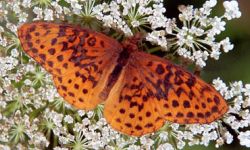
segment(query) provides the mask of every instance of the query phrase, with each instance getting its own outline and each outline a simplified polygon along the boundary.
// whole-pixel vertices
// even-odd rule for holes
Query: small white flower
[[[0,28],[0,34],[4,32],[4,29],[1,25]]]
[[[237,81],[239,82],[233,82],[233,84],[231,84],[231,88],[233,89],[231,89],[236,97],[238,95],[240,94],[242,94],[240,93],[244,91],[244,90],[242,81]]]
[[[19,22],[26,22],[28,15],[28,14],[24,12],[21,12],[18,14]]]
[[[11,32],[16,33],[17,31],[17,25],[11,23],[7,23],[6,26],[7,28],[11,30]]]
[[[0,76],[5,76],[6,73],[10,70],[14,69],[18,64],[18,60],[12,57],[8,57],[9,56],[5,57],[0,57],[0,67],[1,65],[0,70]]]
[[[212,8],[212,7],[216,6],[217,2],[217,0],[207,0],[203,6],[204,7],[208,8]]]
[[[88,118],[84,118],[82,121],[82,124],[86,126],[90,124],[91,123],[89,119]]]
[[[242,106],[244,108],[246,108],[250,106],[250,97],[246,97],[246,98],[243,103]]]
[[[140,22],[136,20],[135,20],[131,22],[131,24],[133,27],[137,27],[140,26]]]
[[[154,31],[150,33],[148,33],[147,37],[146,35],[146,40],[152,42],[152,43],[157,44],[164,48],[164,50],[167,50],[167,41],[164,35],[165,35],[165,31],[161,30],[159,31]]]
[[[88,111],[87,114],[88,118],[91,118],[94,114],[94,112],[92,111]]]
[[[21,13],[21,8],[20,10],[19,2],[15,2],[17,3],[12,3],[14,4],[10,6],[12,6],[12,10],[17,14]]]
[[[43,133],[39,132],[38,132],[36,133],[34,134],[36,135],[32,135],[31,139],[29,141],[30,145],[31,143],[34,144],[35,146],[39,146],[48,147],[49,143],[49,142],[46,138]]]
[[[85,115],[85,111],[83,110],[79,110],[77,111],[80,117],[81,117]]]
[[[147,138],[144,136],[140,138],[140,142],[147,148],[145,149],[150,149],[150,147],[154,144],[154,140],[150,139],[151,138]]]
[[[140,146],[135,145],[131,144],[133,145],[128,145],[130,146],[126,149],[129,150],[141,150]]]
[[[204,34],[204,30],[200,28],[198,28],[194,26],[193,25],[189,31],[191,34],[198,36],[202,36]]]
[[[225,53],[226,51],[226,53],[233,49],[234,47],[234,45],[230,43],[228,36],[227,38],[221,41],[220,43],[222,46]]]
[[[244,95],[246,96],[250,96],[250,84],[246,84],[245,86],[245,90],[244,93],[245,91]]]
[[[58,14],[62,14],[63,10],[62,6],[61,6],[56,2],[52,2],[51,4],[55,9]]]
[[[69,2],[72,8],[73,8],[73,12],[74,14],[78,14],[79,15],[80,14],[82,9],[82,5],[79,4],[78,1],[71,1],[67,0],[68,4]]]
[[[59,142],[62,144],[68,144],[70,141],[67,137],[61,136],[59,136]]]
[[[177,131],[179,129],[180,125],[176,123],[173,123],[170,125],[173,131]]]
[[[67,115],[64,117],[64,121],[70,124],[72,124],[74,122],[73,118],[69,115]]]
[[[157,149],[158,150],[174,150],[174,149],[172,145],[168,143],[163,143],[165,144],[161,144]]]
[[[187,58],[192,59],[191,54],[192,53],[185,48],[179,48],[178,47],[177,52],[179,55],[185,57],[183,58]]]
[[[183,149],[186,143],[184,141],[180,140],[177,142],[177,148],[179,149]]]
[[[221,53],[219,50],[212,50],[211,55],[210,53],[210,57],[216,59],[214,60],[218,60]]]
[[[7,39],[3,37],[0,36],[0,45],[5,47],[6,45],[7,47],[8,42],[7,44]]]
[[[49,110],[51,111],[47,110],[48,111],[46,116],[52,120],[57,127],[62,127],[62,124],[61,123],[63,118],[63,114],[56,113],[56,112],[52,110],[53,111]]]
[[[226,25],[225,21],[222,21],[220,17],[219,19],[216,15],[216,17],[212,19],[211,24],[213,27],[212,29],[213,33],[218,34],[222,33],[220,32],[223,31],[225,30],[225,25]]]
[[[34,7],[33,12],[37,15],[36,18],[32,19],[35,20],[39,20],[43,18],[43,12],[42,8],[36,7]]]
[[[196,65],[201,66],[199,67],[204,67],[206,65],[205,60],[207,60],[207,59],[209,55],[207,51],[202,52],[204,51],[195,51],[193,54],[193,56],[196,61]]]
[[[54,147],[53,150],[68,150],[68,148],[64,148],[60,147],[56,146],[58,147]]]
[[[180,7],[181,14],[179,15],[179,19],[182,21],[191,21],[193,19],[194,9],[193,11],[193,6],[186,6],[188,7],[184,6],[182,7]]]
[[[250,147],[250,131],[245,131],[247,132],[240,132],[239,136],[238,134],[238,139],[240,140],[240,144],[247,147]]]
[[[168,140],[168,132],[164,132],[166,131],[162,132],[159,134],[159,138],[160,137],[162,141],[164,141]]]
[[[31,0],[23,0],[22,5],[23,7],[28,8],[31,6]]]
[[[218,146],[222,146],[224,143],[224,139],[220,137],[220,139],[219,137],[216,141],[216,143],[215,147],[218,148],[220,147]]]
[[[103,25],[108,27],[112,27],[112,26],[114,22],[113,17],[109,15],[107,15],[102,18],[104,23]]]
[[[14,57],[18,57],[19,55],[19,54],[18,50],[15,48],[11,50],[11,56]]]
[[[225,94],[228,90],[228,88],[224,82],[219,78],[213,80],[213,84],[216,90],[221,91],[219,92],[223,95],[225,95]]]
[[[230,133],[230,132],[227,131],[224,135],[223,137],[226,139],[226,143],[229,144],[231,144],[233,141],[233,137]]]
[[[241,12],[239,10],[238,2],[235,0],[231,0],[233,1],[225,1],[224,0],[223,5],[225,8],[225,12],[224,16],[229,20],[233,19],[234,18],[239,18],[241,16]]]
[[[32,83],[33,82],[28,79],[25,79],[24,82],[25,85],[31,85]]]
[[[167,21],[165,23],[165,27],[166,29],[165,30],[167,34],[172,34],[173,32],[173,30],[176,26],[176,22],[175,24],[176,20],[174,19],[168,19],[167,17]]]
[[[65,15],[69,15],[71,12],[69,8],[65,7],[63,7],[63,11]]]
[[[9,145],[4,145],[0,144],[0,149],[5,150],[11,150],[11,147],[7,146]]]
[[[35,67],[33,65],[29,64],[27,64],[24,69],[25,69],[26,72],[35,72]]]
[[[147,21],[151,24],[151,28],[154,29],[162,27],[165,27],[166,21],[167,23],[167,18],[163,15],[165,11],[165,9],[162,4],[158,4],[156,5],[156,4],[152,6],[154,7],[152,11],[153,15],[150,15],[147,19]]]
[[[49,9],[46,8],[44,11],[44,16],[45,14],[44,19],[45,20],[49,21],[54,20],[53,15],[53,10]]]

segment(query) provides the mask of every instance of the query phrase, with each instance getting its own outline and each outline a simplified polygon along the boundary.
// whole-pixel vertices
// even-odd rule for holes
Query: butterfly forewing
[[[115,64],[116,58],[122,48],[118,42],[102,34],[76,27],[68,25],[40,22],[34,22],[36,23],[25,24],[20,27],[18,31],[18,35],[24,51],[40,64],[53,75],[54,81],[60,95],[66,100],[77,108],[88,109],[93,109],[98,104],[104,101],[97,96],[102,91],[106,83],[109,74],[112,70]]]

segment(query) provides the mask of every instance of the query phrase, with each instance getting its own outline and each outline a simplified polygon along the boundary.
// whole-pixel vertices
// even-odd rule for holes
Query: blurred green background
[[[217,39],[224,39],[225,37],[229,37],[231,41],[234,45],[234,50],[227,53],[223,53],[218,61],[210,59],[207,64],[201,75],[204,80],[212,82],[211,81],[216,78],[219,77],[228,84],[228,83],[241,80],[245,83],[250,83],[250,0],[239,0],[239,6],[242,13],[242,17],[238,19],[235,19],[227,22],[226,29]],[[187,5],[193,5],[197,8],[201,7],[205,0],[196,1],[198,0],[174,0],[172,1],[166,0],[165,4],[167,8],[166,16],[171,17],[178,17],[179,12],[178,9],[178,5],[184,4]],[[227,150],[232,150],[236,149],[239,150],[250,149],[240,146],[236,136],[234,140],[233,144],[220,147],[218,149]],[[220,16],[224,13],[223,0],[218,0],[218,3],[216,7],[213,12],[213,14]],[[186,147],[185,150],[204,150],[206,149],[213,150],[217,149],[214,144],[210,144],[209,147],[200,146]]]
[[[242,80],[245,83],[250,83],[250,28],[250,1],[248,0],[241,0],[240,2],[239,0],[240,9],[242,13],[242,17],[241,18],[232,20],[227,23],[226,30],[221,36],[220,38],[230,37],[231,41],[234,45],[234,50],[228,53],[226,53],[222,54],[220,59],[219,60],[219,61],[210,60],[207,67],[205,69],[205,73],[207,74],[203,74],[205,78],[212,79],[217,77],[221,77],[226,82]],[[224,10],[219,7],[217,11],[220,15]]]

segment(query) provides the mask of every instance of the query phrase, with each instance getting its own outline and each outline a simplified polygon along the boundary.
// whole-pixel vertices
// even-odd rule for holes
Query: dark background
[[[239,0],[239,6],[242,13],[242,17],[238,19],[234,19],[227,22],[226,26],[226,30],[221,35],[217,36],[218,41],[225,38],[225,37],[229,37],[231,41],[234,45],[234,49],[228,53],[224,53],[220,55],[220,59],[216,61],[217,60],[209,59],[209,60],[201,75],[203,79],[209,82],[218,77],[228,84],[231,82],[240,80],[244,83],[250,83],[250,0]],[[202,7],[204,0],[166,0],[165,5],[167,9],[166,15],[171,18],[172,16],[177,18],[179,13],[178,9],[178,5],[184,4],[185,5],[192,5],[196,8]],[[235,149],[240,150],[247,149],[246,147],[240,146],[236,136],[232,145],[225,145],[219,148],[223,150],[231,150]],[[213,15],[220,16],[224,14],[223,0],[218,0],[218,4],[213,11]],[[194,146],[192,147],[186,146],[185,150],[201,150],[205,149],[214,150],[216,149],[213,142],[208,147],[200,146]]]

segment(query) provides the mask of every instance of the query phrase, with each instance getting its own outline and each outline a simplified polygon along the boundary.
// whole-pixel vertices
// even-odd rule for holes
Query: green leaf
[[[19,89],[24,85],[24,81],[22,80],[18,82],[17,82],[13,80],[11,82],[14,87]]]
[[[4,110],[2,114],[7,117],[8,117],[16,111],[18,107],[18,102],[16,101],[12,101],[8,103],[6,108]]]
[[[38,109],[36,109],[30,113],[29,118],[30,116],[30,120],[34,120],[33,119],[38,117],[40,114],[44,112],[44,111],[47,107],[47,105],[45,105],[45,106]]]

